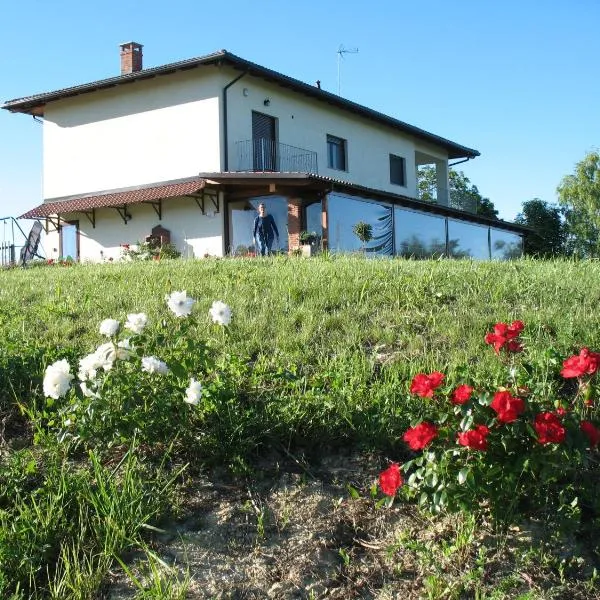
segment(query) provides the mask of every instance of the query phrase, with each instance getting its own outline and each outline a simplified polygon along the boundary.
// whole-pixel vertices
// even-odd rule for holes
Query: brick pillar
[[[289,251],[300,247],[300,233],[302,229],[302,200],[299,198],[288,198],[288,245]]]
[[[143,46],[141,44],[134,42],[128,42],[120,45],[121,71],[121,75],[127,74],[143,70],[143,57],[142,50]]]

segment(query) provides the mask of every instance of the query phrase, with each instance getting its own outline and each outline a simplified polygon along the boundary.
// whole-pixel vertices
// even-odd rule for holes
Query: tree
[[[458,171],[449,168],[449,203],[451,207],[457,208],[475,213],[479,215],[494,219],[498,219],[498,212],[495,208],[493,202],[487,198],[483,198],[479,192],[477,187],[471,183],[462,171]],[[435,167],[429,165],[419,169],[418,174],[418,186],[419,198],[423,200],[432,202],[436,200],[437,196],[437,184],[436,171]]]
[[[537,198],[522,203],[522,211],[517,215],[515,222],[528,227],[533,231],[526,233],[524,241],[524,252],[528,255],[546,258],[565,254],[566,230],[565,224],[562,219],[560,207]]]
[[[583,160],[577,163],[573,174],[565,176],[557,188],[559,202],[563,209],[568,236],[567,241],[567,246],[572,253],[583,257],[600,257],[600,153],[594,151],[588,153]]]

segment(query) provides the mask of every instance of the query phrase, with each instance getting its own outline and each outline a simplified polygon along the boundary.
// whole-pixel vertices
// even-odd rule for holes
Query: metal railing
[[[426,202],[430,202],[442,206],[448,206],[455,209],[476,214],[478,208],[477,203],[477,199],[470,194],[460,192],[455,190],[443,188],[432,187],[425,190],[418,190],[418,199]]]
[[[245,171],[256,172],[266,171],[273,172],[294,172],[318,174],[317,153],[312,151],[284,144],[265,138],[254,139],[236,142],[236,153],[237,161],[235,170],[241,172]]]
[[[8,266],[12,266],[15,264],[16,254],[16,246],[12,243],[4,242],[0,242],[0,266],[4,267]]]

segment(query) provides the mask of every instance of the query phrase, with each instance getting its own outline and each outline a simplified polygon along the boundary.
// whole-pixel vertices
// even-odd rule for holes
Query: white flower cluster
[[[117,360],[125,361],[131,359],[133,348],[129,339],[124,339],[117,342],[112,340],[98,346],[96,350],[80,359],[78,375],[80,390],[85,397],[99,398],[97,377],[100,370],[110,371]],[[63,397],[69,390],[73,379],[68,361],[64,359],[56,362],[46,368],[43,384],[44,394],[48,397],[56,399]],[[187,296],[186,291],[176,291],[165,297],[168,308],[179,318],[189,316],[196,300]],[[214,301],[209,311],[214,323],[228,327],[232,318],[231,308],[222,301]],[[144,356],[141,360],[141,370],[150,374],[167,375],[170,371],[167,364],[154,356]],[[142,333],[148,322],[146,313],[130,313],[123,327],[137,335]],[[184,401],[193,406],[198,405],[203,393],[203,385],[192,377],[185,392]],[[99,334],[113,339],[119,331],[121,324],[117,319],[106,318],[99,324]]]

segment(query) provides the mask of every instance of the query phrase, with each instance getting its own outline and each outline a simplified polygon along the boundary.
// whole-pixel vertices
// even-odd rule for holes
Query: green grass
[[[42,267],[0,271],[0,523],[0,555],[11,570],[0,569],[0,590],[8,597],[85,597],[99,587],[112,563],[129,546],[144,544],[140,524],[158,522],[166,510],[165,498],[170,492],[159,466],[143,464],[148,455],[129,455],[124,469],[115,471],[115,448],[104,453],[101,438],[91,457],[59,448],[40,416],[44,405],[40,387],[45,366],[66,357],[76,371],[77,360],[99,345],[98,323],[108,317],[124,321],[128,312],[147,312],[153,325],[166,335],[177,326],[165,306],[164,295],[182,289],[198,301],[189,325],[192,338],[209,341],[219,367],[232,383],[231,395],[206,418],[204,434],[183,458],[194,458],[192,469],[221,462],[236,472],[251,473],[252,460],[273,448],[286,453],[323,453],[323,448],[355,446],[396,458],[406,451],[399,440],[410,421],[432,410],[428,402],[408,394],[408,381],[419,371],[441,370],[446,373],[448,387],[461,382],[492,386],[504,384],[507,370],[482,339],[496,321],[524,320],[527,367],[541,394],[551,397],[559,392],[558,382],[546,376],[548,364],[585,346],[600,351],[600,262],[526,261],[507,262],[368,260],[358,257],[324,256],[317,258],[236,259]],[[212,324],[207,312],[214,299],[229,303],[235,316],[227,332]],[[444,597],[443,574],[432,574],[423,597]],[[154,581],[154,598],[166,583],[159,563],[151,563],[146,577]],[[31,433],[35,433],[37,444],[30,446]]]
[[[213,340],[224,363],[230,355],[239,356],[248,366],[240,396],[247,400],[238,428],[232,422],[230,443],[239,445],[241,455],[265,443],[355,443],[388,448],[423,406],[407,393],[407,383],[417,371],[443,370],[450,385],[467,378],[472,383],[503,384],[504,372],[496,357],[483,343],[483,336],[496,321],[523,320],[527,325],[524,338],[533,361],[550,346],[564,356],[583,345],[599,348],[600,263],[593,262],[507,262],[369,260],[353,257],[327,257],[309,260],[295,259],[175,261],[127,264],[81,265],[0,272],[0,319],[3,343],[0,347],[0,392],[7,403],[14,387],[19,398],[29,398],[32,384],[38,387],[45,365],[59,358],[69,358],[72,364],[99,344],[98,323],[108,317],[124,320],[128,312],[146,311],[155,324],[165,320],[167,333],[173,322],[165,306],[164,295],[183,288],[198,301],[194,313],[193,337]],[[231,305],[235,318],[226,337],[209,321],[208,308],[217,298]]]

